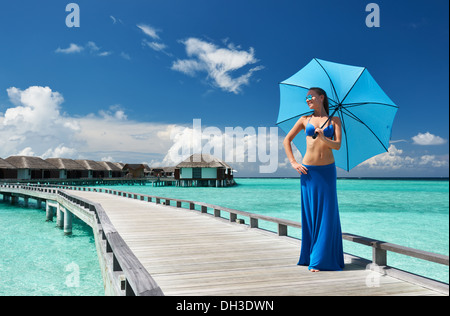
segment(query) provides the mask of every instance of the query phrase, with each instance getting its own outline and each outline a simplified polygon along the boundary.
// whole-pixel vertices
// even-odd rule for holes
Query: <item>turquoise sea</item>
[[[12,206],[0,202],[0,288],[0,295],[103,295],[103,286],[92,231],[88,226],[78,220],[74,221],[73,235],[68,237],[51,222],[45,222],[45,212],[32,207]],[[342,228],[344,232],[352,233],[422,250],[449,255],[449,180],[408,180],[338,179],[338,195]],[[287,219],[300,221],[300,179],[243,179],[237,178],[237,186],[226,188],[204,188],[136,186],[110,186],[117,190],[206,202],[235,209]],[[392,253],[388,253],[388,265],[449,283],[449,267]],[[344,241],[344,251],[371,259],[371,248]],[[78,284],[73,285],[73,275],[79,270]],[[300,236],[300,230],[289,231],[289,235]],[[265,228],[275,230],[275,225],[259,225]]]
[[[37,209],[35,203],[30,199],[29,207],[25,207],[21,202],[13,206],[7,203],[0,202],[0,296],[65,296],[104,295],[104,288],[92,230],[88,225],[78,219],[74,218],[73,223],[73,234],[65,237],[62,230],[56,227],[56,222],[46,222],[45,209]]]

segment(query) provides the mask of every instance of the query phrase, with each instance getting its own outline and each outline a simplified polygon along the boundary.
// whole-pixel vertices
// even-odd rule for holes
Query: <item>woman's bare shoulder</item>
[[[336,123],[337,124],[341,124],[341,121],[339,117],[335,116],[332,117],[332,122]]]
[[[301,116],[299,120],[299,121],[302,120],[300,121],[305,121],[310,120],[308,119],[312,116],[310,115],[304,115],[306,116]]]

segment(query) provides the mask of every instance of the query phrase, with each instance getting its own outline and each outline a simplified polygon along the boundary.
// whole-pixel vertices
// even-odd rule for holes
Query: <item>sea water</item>
[[[384,180],[366,179],[338,179],[337,184],[339,207],[342,231],[408,247],[445,255],[449,255],[449,180],[428,180],[388,179]],[[207,187],[154,187],[150,185],[110,186],[114,189],[158,196],[206,202],[220,206],[301,222],[300,178],[276,179],[249,179],[237,178],[237,186],[223,188]],[[406,256],[388,252],[388,265],[444,282],[449,284],[449,267]],[[344,251],[371,260],[372,248],[344,240]],[[289,235],[300,238],[301,234],[300,229],[289,229]],[[260,227],[276,231],[276,224],[260,224]]]
[[[0,202],[0,295],[103,295],[103,284],[91,228],[79,220],[73,219],[73,236],[64,236],[63,232],[52,222],[45,222],[45,212],[41,209],[36,209],[31,201],[29,208],[22,205],[14,206]],[[449,181],[413,180],[388,180],[338,179],[337,185],[342,231],[388,242],[445,255],[449,254]],[[110,188],[131,192],[205,202],[244,211],[296,221],[300,221],[300,179],[241,179],[237,178],[237,186],[224,188],[162,187],[154,187],[150,185],[111,186]],[[395,267],[449,283],[449,267],[388,252],[388,264]],[[344,252],[371,259],[371,248],[344,241]],[[301,229],[290,229],[289,234],[300,238]],[[264,228],[276,231],[276,226],[259,223]]]
[[[29,207],[25,207],[21,201],[17,206],[4,202],[0,202],[0,296],[65,296],[104,295],[104,288],[92,230],[88,225],[74,217],[72,235],[66,237],[62,229],[56,227],[56,222],[46,222],[45,209],[38,209],[36,204],[30,199]]]

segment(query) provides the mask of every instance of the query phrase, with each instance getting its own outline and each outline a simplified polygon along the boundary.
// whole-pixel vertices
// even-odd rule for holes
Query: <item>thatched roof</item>
[[[44,160],[38,157],[22,156],[11,156],[5,159],[6,161],[14,166],[19,169],[38,169],[53,170],[57,169],[55,166]]]
[[[113,164],[119,168],[121,171],[125,165],[124,163],[115,162],[111,163]]]
[[[152,170],[150,171],[160,171],[169,172],[173,172],[175,171],[175,167],[155,167],[150,169]]]
[[[49,158],[45,160],[50,163],[60,170],[86,170],[86,168],[79,164],[75,161],[71,159],[61,158]]]
[[[0,169],[17,169],[17,168],[9,163],[5,160],[1,158],[0,159]]]
[[[106,168],[96,162],[92,160],[75,160],[75,161],[86,169],[88,170],[99,171],[103,171],[107,170]]]
[[[123,170],[128,170],[132,169],[130,170],[144,169],[144,170],[149,167],[148,166],[144,164],[125,164],[122,169]]]
[[[122,169],[123,168],[119,168],[115,163],[103,161],[99,161],[101,162],[96,162],[103,167],[104,167],[104,170],[113,171],[121,171]]]
[[[219,159],[208,154],[194,154],[176,166],[176,168],[231,168],[229,165]]]

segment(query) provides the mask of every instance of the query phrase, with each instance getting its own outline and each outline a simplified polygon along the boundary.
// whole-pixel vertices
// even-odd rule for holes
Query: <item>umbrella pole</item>
[[[321,127],[322,130],[324,127],[328,122],[334,115],[336,112],[341,106],[342,105],[338,105],[334,110],[327,120],[325,122]],[[318,133],[316,133],[311,137],[314,139],[316,139],[318,135]]]

